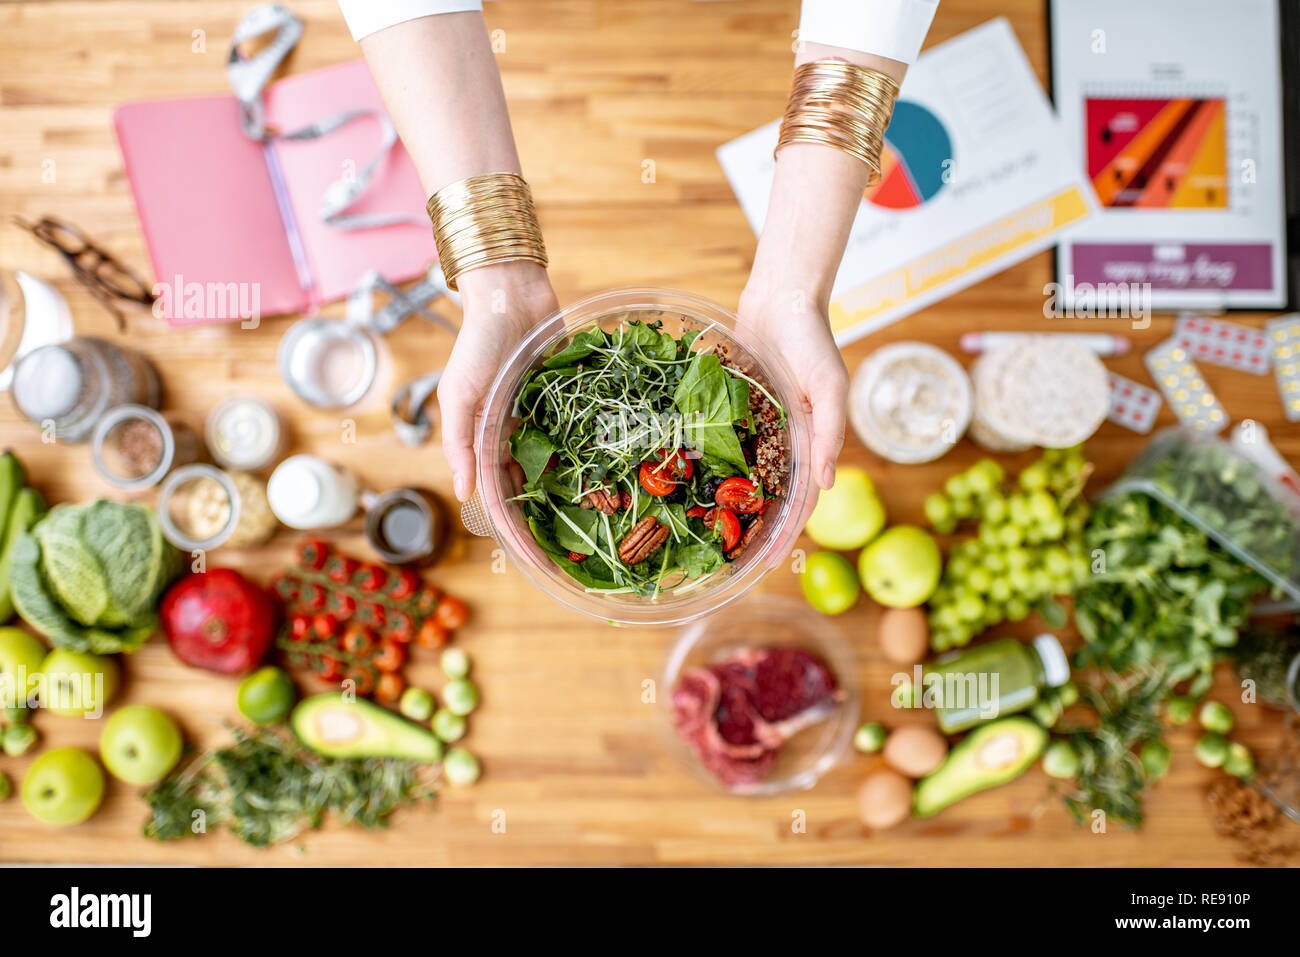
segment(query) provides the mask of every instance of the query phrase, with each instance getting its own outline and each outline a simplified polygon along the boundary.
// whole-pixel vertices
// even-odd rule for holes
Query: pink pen
[[[1058,341],[1071,343],[1094,352],[1097,356],[1108,357],[1126,354],[1131,348],[1130,341],[1124,336],[1094,333],[1044,333],[1027,332],[975,332],[963,334],[960,341],[960,347],[966,353],[977,354],[991,350],[1029,336],[1049,337]]]

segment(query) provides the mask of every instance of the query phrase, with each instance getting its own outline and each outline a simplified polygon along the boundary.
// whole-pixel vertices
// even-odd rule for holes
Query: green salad
[[[614,332],[597,329],[582,332],[528,375],[515,401],[515,413],[522,421],[509,439],[510,452],[523,473],[523,490],[517,497],[536,543],[566,572],[589,590],[650,596],[709,575],[740,556],[762,531],[764,514],[784,490],[788,468],[785,413],[767,389],[728,358],[725,348],[699,349],[697,330],[675,337],[662,330],[662,321],[638,321],[627,316]]]

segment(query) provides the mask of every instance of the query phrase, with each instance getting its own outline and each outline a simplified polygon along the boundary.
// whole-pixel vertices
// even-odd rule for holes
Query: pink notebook
[[[381,128],[372,117],[362,117],[317,140],[259,142],[248,139],[240,128],[238,101],[230,95],[127,103],[115,112],[115,127],[158,285],[168,287],[159,304],[172,326],[247,318],[247,305],[256,300],[259,316],[303,312],[346,295],[371,268],[393,282],[420,275],[436,255],[431,229],[424,215],[425,197],[412,162],[399,141],[385,156],[368,188],[346,213],[409,213],[421,221],[347,231],[323,222],[319,210],[327,187],[350,171],[359,172],[381,146]],[[289,132],[348,108],[382,109],[382,102],[363,60],[279,80],[265,91],[266,124]],[[284,204],[277,200],[275,178],[283,184]],[[232,302],[236,283],[243,303]]]

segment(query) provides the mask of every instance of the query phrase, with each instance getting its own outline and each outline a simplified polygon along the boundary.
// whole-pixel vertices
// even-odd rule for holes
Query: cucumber
[[[10,512],[15,498],[19,490],[24,487],[26,479],[25,470],[20,460],[10,451],[6,450],[0,457],[0,543],[5,540]]]
[[[10,586],[10,569],[14,544],[21,535],[28,530],[46,510],[46,504],[40,492],[33,488],[25,487],[17,491],[9,516],[9,520],[0,545],[0,623],[8,622],[14,611]]]

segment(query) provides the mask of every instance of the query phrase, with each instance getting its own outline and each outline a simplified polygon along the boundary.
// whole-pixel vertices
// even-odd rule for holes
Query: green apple
[[[41,667],[44,683],[42,703],[54,714],[76,717],[99,716],[116,694],[119,684],[119,667],[114,658],[54,648],[45,658]]]
[[[885,511],[870,477],[866,471],[857,467],[845,466],[838,469],[832,487],[820,493],[815,507],[805,527],[807,533],[820,547],[841,550],[851,550],[863,547],[879,533],[885,522]]]
[[[807,556],[805,568],[801,576],[801,585],[805,598],[816,610],[831,615],[839,614],[852,607],[860,593],[860,587],[852,565],[840,553],[829,551],[818,551]]]
[[[4,627],[0,629],[0,707],[25,707],[28,692],[40,671],[47,649],[39,639],[20,628]],[[19,674],[25,675],[24,686],[19,688]]]
[[[918,606],[928,599],[938,584],[942,568],[940,551],[933,538],[921,528],[909,525],[898,525],[887,530],[860,554],[858,568],[863,585],[872,598],[882,605],[899,608]]]
[[[144,705],[132,705],[118,709],[105,723],[100,740],[100,756],[107,769],[118,779],[134,785],[152,784],[164,777],[176,764],[182,752],[182,736],[177,724],[170,716],[156,708]]]
[[[78,748],[64,747],[45,752],[33,762],[24,779],[22,787],[22,800],[29,813],[42,822],[61,826],[75,824],[85,820],[98,808],[103,796],[105,783],[103,774],[98,765],[88,753]]]

